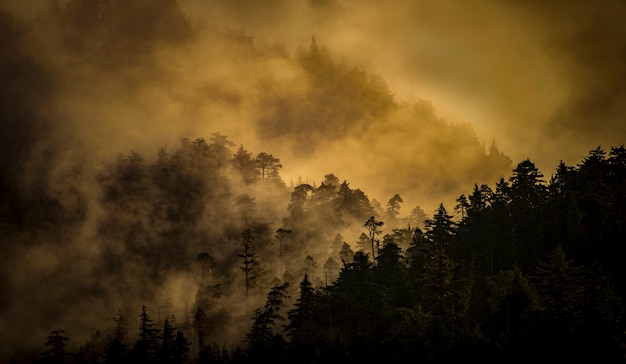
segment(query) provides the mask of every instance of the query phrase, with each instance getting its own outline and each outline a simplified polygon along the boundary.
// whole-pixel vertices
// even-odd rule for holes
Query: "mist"
[[[270,236],[287,220],[290,194],[297,184],[320,185],[329,173],[383,206],[397,193],[404,198],[402,217],[418,206],[430,215],[442,201],[451,211],[456,198],[476,184],[493,184],[501,177],[507,178],[516,162],[529,157],[541,170],[550,171],[562,160],[573,164],[597,146],[622,145],[626,135],[624,114],[625,3],[611,0],[600,5],[581,1],[544,3],[413,1],[204,1],[194,0],[164,1],[158,6],[138,0],[101,15],[89,1],[29,2],[5,0],[0,3],[1,17],[2,95],[1,134],[2,258],[1,341],[7,343],[4,355],[42,344],[49,331],[60,326],[69,328],[75,346],[89,339],[94,330],[109,330],[119,308],[135,319],[141,304],[147,304],[156,320],[163,305],[182,323],[197,300],[200,286],[197,255],[208,250],[217,262],[214,280],[224,282],[220,306],[236,308],[227,314],[217,309],[213,315],[241,319],[251,307],[262,305],[265,292],[259,292],[246,308],[232,304],[242,292],[238,253],[245,218],[233,202],[238,195],[251,194],[256,205],[254,220],[269,260],[276,258]],[[232,171],[201,194],[196,206],[191,198],[184,207],[197,212],[187,227],[151,226],[154,207],[144,202],[165,200],[163,187],[150,181],[135,200],[132,190],[114,198],[116,171],[137,154],[145,167],[157,166],[159,149],[172,156],[200,137],[211,144],[216,136],[227,136],[231,155],[241,146],[254,155],[263,151],[280,159],[283,185],[269,193],[245,187]],[[337,232],[354,247],[365,222],[354,217],[347,226],[310,238],[298,237],[322,266]],[[140,258],[154,244],[170,254],[172,240],[185,246],[173,257]],[[232,329],[232,335],[219,341],[238,342],[246,324],[224,322],[220,327]],[[283,262],[291,272],[302,273],[301,255],[294,253],[294,262]],[[274,259],[267,279],[282,276]],[[202,178],[189,171],[190,183]],[[129,237],[136,227],[144,235]],[[163,237],[176,230],[177,238]]]

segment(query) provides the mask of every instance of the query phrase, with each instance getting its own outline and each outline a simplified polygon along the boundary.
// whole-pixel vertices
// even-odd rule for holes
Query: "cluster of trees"
[[[279,49],[256,49],[248,36],[190,24],[174,1],[71,0],[64,3],[52,0],[47,16],[27,24],[0,10],[1,145],[0,212],[2,233],[0,276],[2,316],[25,311],[37,330],[57,327],[34,353],[44,362],[130,363],[251,362],[260,360],[326,362],[369,360],[444,362],[468,360],[536,362],[587,358],[594,361],[619,362],[624,354],[623,300],[626,284],[619,253],[624,230],[626,156],[623,147],[593,150],[576,166],[561,164],[547,181],[529,159],[515,165],[492,143],[487,153],[468,124],[450,125],[438,118],[428,101],[400,106],[381,79],[336,61],[314,40],[291,57]],[[375,130],[377,138],[390,137],[381,130],[409,135],[412,148],[397,156],[409,187],[397,190],[447,194],[465,179],[488,181],[495,174],[512,171],[512,177],[474,186],[473,190],[459,196],[453,209],[442,204],[429,216],[417,205],[407,216],[401,216],[402,196],[394,194],[385,206],[330,172],[321,183],[286,185],[280,175],[282,161],[268,152],[253,153],[217,132],[207,139],[183,140],[177,149],[161,148],[153,159],[136,150],[99,169],[95,180],[87,166],[100,163],[78,154],[93,155],[92,140],[58,127],[67,118],[76,118],[67,130],[74,130],[87,121],[109,122],[96,108],[78,117],[67,110],[67,104],[101,105],[103,98],[123,107],[114,110],[142,109],[136,114],[159,115],[163,98],[144,100],[156,88],[187,112],[179,120],[203,118],[202,105],[254,105],[253,132],[268,142],[293,143],[294,151],[304,154],[347,134]],[[245,100],[247,93],[209,79],[195,83],[173,77],[179,71],[161,58],[166,53],[170,61],[190,60],[218,70],[225,62],[244,75],[254,74],[250,89],[261,89],[257,100]],[[85,306],[100,311],[110,308],[124,307],[112,321],[113,329],[95,328],[93,337],[84,344],[70,322],[82,321]],[[193,276],[192,300],[176,307],[163,293],[173,276],[182,281]],[[273,79],[269,59],[294,68],[304,87],[286,89]],[[16,310],[36,296],[30,276],[56,288],[53,296]],[[48,254],[68,265],[41,264],[36,258]],[[93,80],[115,79],[122,86],[93,87]],[[398,172],[392,162],[378,173]],[[104,91],[123,91],[119,99]],[[153,322],[147,307],[159,314]],[[32,361],[18,353],[17,362]],[[77,99],[62,100],[67,91]]]
[[[100,332],[95,333],[92,339],[76,353],[70,353],[67,349],[67,343],[70,339],[66,334],[65,330],[52,330],[45,343],[47,349],[41,353],[41,359],[37,362],[46,363],[97,363],[105,361],[109,363],[156,363],[181,364],[189,361],[190,342],[185,338],[184,334],[176,325],[176,318],[172,316],[165,319],[162,328],[156,328],[146,306],[142,306],[137,340],[130,347],[128,320],[127,316],[120,311],[115,319],[116,326],[107,337],[105,346],[100,345],[102,340]]]
[[[347,362],[373,359],[401,362],[456,362],[470,358],[491,362],[545,362],[583,360],[622,362],[625,354],[623,304],[626,282],[623,270],[619,265],[619,242],[624,233],[626,148],[612,147],[608,153],[598,146],[576,167],[560,163],[548,182],[529,159],[519,162],[508,180],[501,178],[493,189],[486,185],[475,185],[471,194],[458,196],[455,217],[442,204],[426,222],[424,228],[395,228],[378,240],[384,223],[373,215],[363,226],[369,233],[370,247],[358,249],[349,259],[343,259],[338,278],[322,286],[312,284],[308,274],[301,280],[295,303],[284,318],[278,314],[275,290],[284,291],[284,286],[274,286],[264,309],[258,312],[248,337],[248,353],[253,359],[262,358],[278,361]],[[409,247],[402,249],[402,236],[411,236]]]
[[[175,317],[168,316],[157,331],[143,306],[137,338],[131,339],[125,316],[121,312],[115,320],[117,326],[102,343],[99,351],[87,344],[72,356],[64,350],[68,337],[56,329],[47,339],[42,361],[61,362],[205,363],[282,362],[356,362],[371,359],[399,362],[456,362],[470,358],[490,362],[512,361],[525,363],[582,360],[622,363],[626,346],[623,297],[626,289],[626,277],[619,265],[619,242],[624,233],[626,150],[622,145],[607,152],[598,146],[578,166],[559,165],[548,182],[529,159],[518,163],[509,179],[500,178],[493,189],[487,185],[475,185],[471,194],[459,196],[452,215],[443,204],[418,228],[399,218],[391,229],[382,219],[395,217],[402,199],[397,195],[390,199],[387,210],[376,209],[365,199],[360,202],[367,206],[355,219],[363,231],[358,243],[346,244],[339,233],[331,243],[323,281],[317,275],[314,260],[305,250],[315,246],[302,244],[305,267],[298,272],[280,269],[284,277],[266,281],[251,279],[264,260],[254,249],[272,231],[249,228],[241,229],[238,266],[246,278],[237,294],[247,301],[251,295],[264,293],[266,303],[248,312],[246,338],[234,348],[227,348],[214,324],[220,321],[213,306],[219,305],[219,284],[212,273],[216,260],[208,253],[197,256],[209,277],[201,282],[191,321],[177,327]],[[292,189],[288,215],[273,237],[282,245],[304,231],[312,232],[324,226],[331,231],[346,223],[341,186],[331,173],[320,186],[300,185]],[[294,252],[282,248],[272,253],[283,259]],[[324,209],[326,219],[318,222],[316,209]],[[331,259],[341,262],[333,267]]]
[[[82,223],[85,213],[79,186],[67,187],[78,205],[65,207],[69,203],[46,191],[48,180],[60,173],[74,174],[91,161],[79,160],[107,145],[97,138],[90,138],[92,131],[81,126],[95,123],[106,140],[117,136],[107,126],[130,120],[145,125],[172,127],[172,120],[177,120],[183,130],[193,129],[198,123],[220,123],[223,115],[236,114],[244,110],[255,110],[245,117],[251,122],[241,127],[270,145],[274,143],[302,158],[332,145],[346,137],[363,135],[363,145],[383,143],[388,140],[403,146],[410,158],[402,158],[408,178],[389,181],[406,191],[403,181],[420,180],[418,193],[438,195],[462,189],[464,181],[484,181],[508,172],[512,162],[493,143],[487,152],[468,123],[456,125],[442,121],[428,101],[402,103],[397,100],[382,78],[343,61],[338,61],[315,39],[292,55],[273,46],[253,44],[252,37],[242,32],[223,31],[209,24],[192,24],[174,0],[155,1],[141,0],[50,0],[47,13],[31,21],[21,20],[0,8],[0,74],[4,82],[0,92],[3,102],[1,143],[7,147],[0,160],[6,173],[1,180],[7,218],[26,225],[48,222],[54,216]],[[64,145],[72,145],[72,170],[60,172],[51,170],[65,158]],[[284,65],[295,76],[286,83],[274,64]],[[20,177],[35,169],[41,177],[35,182],[24,183]],[[30,203],[42,211],[27,214],[19,207]],[[168,103],[171,117],[161,121],[162,105]],[[381,164],[382,175],[394,173],[390,167]],[[433,168],[433,164],[450,165],[452,170]],[[86,112],[79,112],[72,105],[82,104]],[[182,70],[202,70],[188,73]]]

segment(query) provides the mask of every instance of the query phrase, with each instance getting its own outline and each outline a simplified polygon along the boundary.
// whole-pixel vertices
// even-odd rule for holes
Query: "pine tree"
[[[158,358],[159,343],[158,342],[158,334],[159,330],[154,328],[153,320],[150,317],[146,306],[142,305],[140,317],[139,338],[132,350],[131,354],[132,362],[135,363],[144,363],[149,364],[156,363]]]
[[[161,341],[159,349],[159,357],[161,362],[166,363],[172,363],[174,343],[175,337],[175,328],[171,323],[169,318],[166,318],[164,322],[161,337]]]
[[[386,297],[385,305],[391,305],[387,307],[397,307],[407,302],[407,288],[405,284],[406,272],[406,267],[404,263],[404,258],[401,248],[395,242],[391,241],[384,245],[380,252],[377,265],[373,269],[373,280],[379,287],[381,296]]]
[[[388,201],[386,211],[386,217],[388,224],[392,227],[396,227],[398,223],[398,216],[400,213],[401,205],[404,201],[399,194],[396,194]]]
[[[381,228],[384,224],[384,221],[379,221],[372,215],[365,223],[364,225],[368,230],[371,247],[372,257],[373,261],[376,262],[378,245],[380,245],[380,241],[375,237],[382,233]]]
[[[254,272],[255,268],[254,266],[258,263],[256,259],[257,257],[254,251],[253,242],[254,238],[254,234],[251,229],[247,228],[241,234],[242,238],[243,254],[239,254],[239,257],[243,258],[243,265],[240,269],[244,272],[245,276],[245,288],[246,298],[249,294],[250,287],[253,287],[255,281]]]
[[[117,316],[114,319],[116,326],[112,334],[108,336],[108,342],[105,351],[105,360],[107,364],[127,363],[128,348],[127,344],[128,336],[128,324],[126,315],[120,309]]]
[[[285,319],[280,313],[284,299],[289,297],[287,291],[290,283],[284,283],[281,285],[277,285],[272,288],[268,294],[266,303],[263,309],[255,309],[254,321],[249,333],[247,334],[248,354],[256,360],[267,359],[273,357],[279,357],[284,350],[286,344],[280,333],[276,331],[278,327],[278,322]]]
[[[279,178],[279,174],[278,170],[283,167],[280,163],[280,159],[275,157],[271,154],[268,154],[264,152],[260,152],[255,158],[256,165],[260,173],[262,180],[268,180],[275,179]]]
[[[255,183],[259,177],[260,173],[256,168],[256,163],[251,153],[250,153],[241,145],[230,161],[234,169],[238,171],[243,181],[247,185],[251,185]]]
[[[182,364],[188,361],[188,353],[189,352],[191,343],[188,341],[181,330],[178,330],[175,337],[174,342],[171,359],[173,364]]]
[[[64,334],[66,334],[65,330],[53,330],[48,337],[45,343],[45,346],[50,348],[42,353],[42,362],[54,364],[59,363],[64,363],[68,357],[68,353],[66,350],[67,342],[70,339]]]
[[[286,327],[287,334],[291,337],[290,350],[298,354],[298,357],[305,358],[311,355],[312,348],[311,345],[315,345],[317,335],[316,328],[317,294],[307,275],[305,275],[299,286],[300,290],[300,294],[296,301],[293,308],[288,313],[289,324]]]
[[[510,203],[512,235],[517,261],[523,271],[529,271],[540,257],[547,255],[551,247],[543,244],[544,240],[538,228],[543,218],[543,208],[546,196],[545,182],[542,180],[543,176],[533,162],[527,159],[518,164],[510,178],[510,191],[511,203]]]
[[[350,246],[350,245],[345,242],[344,242],[339,253],[339,256],[341,260],[343,267],[353,262],[354,252]]]
[[[486,302],[489,307],[489,312],[492,316],[490,322],[484,325],[490,329],[485,330],[492,341],[498,343],[498,350],[504,358],[510,356],[522,358],[526,361],[532,361],[530,350],[533,322],[541,308],[538,293],[528,277],[516,265],[510,270],[503,270],[494,275],[488,277],[487,293],[488,297]]]
[[[167,318],[164,322],[163,330],[161,336],[161,341],[159,349],[159,362],[165,364],[182,364],[187,360],[190,343],[184,336],[183,332],[176,328],[171,319]]]
[[[439,249],[443,249],[449,245],[455,233],[456,223],[452,220],[452,216],[448,214],[442,202],[432,219],[426,220],[426,232],[425,234],[434,248]]]

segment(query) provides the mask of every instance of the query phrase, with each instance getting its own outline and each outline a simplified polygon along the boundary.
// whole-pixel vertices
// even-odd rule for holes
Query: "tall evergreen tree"
[[[267,296],[266,304],[263,309],[256,309],[252,326],[247,336],[248,352],[255,360],[267,359],[265,360],[274,360],[281,357],[286,348],[286,343],[281,334],[279,328],[279,322],[285,319],[280,313],[285,298],[289,297],[287,291],[290,283],[282,283],[284,284],[273,286]]]
[[[264,273],[261,268],[261,264],[253,242],[256,238],[256,233],[250,228],[246,228],[241,234],[243,252],[237,256],[244,259],[242,260],[243,265],[239,268],[244,272],[244,280],[246,297],[248,297],[251,288],[258,287],[264,275]]]
[[[316,313],[318,309],[317,302],[318,295],[306,273],[299,286],[300,292],[293,309],[288,311],[288,315],[289,323],[286,327],[286,331],[291,339],[290,344],[290,350],[296,353],[297,357],[304,358],[309,358],[314,355],[318,332],[317,331]]]
[[[538,293],[528,277],[515,265],[512,270],[503,270],[494,275],[488,276],[487,302],[489,309],[489,316],[484,329],[492,342],[497,343],[498,357],[507,358],[512,356],[518,358],[522,361],[532,361],[533,354],[531,349],[533,330],[533,323],[541,307]]]
[[[230,161],[234,169],[238,171],[240,175],[246,185],[251,185],[256,182],[259,176],[260,172],[256,168],[256,163],[251,153],[249,153],[241,144],[239,148]]]
[[[53,364],[60,363],[65,363],[69,358],[68,352],[66,350],[67,342],[69,339],[66,335],[65,330],[53,330],[48,337],[44,345],[49,348],[42,353],[42,363],[49,363]]]
[[[187,360],[189,351],[190,343],[185,337],[182,331],[177,328],[171,318],[167,318],[164,322],[160,345],[158,355],[159,353],[159,363],[168,364],[182,364]]]
[[[243,259],[243,265],[240,269],[245,273],[245,288],[246,298],[249,294],[249,290],[256,285],[258,277],[257,275],[258,271],[258,262],[256,253],[255,253],[253,244],[254,236],[252,229],[248,228],[241,233],[242,241],[243,253],[238,255]]]
[[[339,253],[339,256],[341,260],[343,268],[344,266],[353,262],[354,252],[350,246],[350,245],[344,242]]]
[[[378,221],[373,215],[365,222],[364,227],[368,228],[367,229],[369,234],[369,239],[371,246],[372,258],[374,262],[376,262],[377,256],[377,250],[380,244],[380,242],[376,237],[382,233],[381,227],[384,225],[384,221]]]
[[[550,248],[542,244],[541,231],[538,227],[542,218],[546,193],[545,182],[543,176],[533,162],[527,159],[518,164],[510,178],[511,215],[512,241],[520,268],[524,271],[530,271],[539,258],[548,254]]]
[[[132,362],[141,364],[144,363],[149,364],[156,363],[158,359],[159,344],[158,337],[159,330],[153,327],[154,325],[153,321],[150,317],[146,306],[142,305],[140,317],[139,338],[135,344],[130,354]]]
[[[126,363],[128,359],[128,327],[127,316],[120,310],[118,310],[118,315],[113,320],[115,321],[116,325],[111,335],[108,336],[108,342],[105,348],[104,358],[107,364],[120,363]]]
[[[407,290],[406,281],[406,267],[402,250],[395,242],[388,242],[381,248],[379,256],[378,263],[373,269],[373,280],[379,287],[380,293],[384,298],[385,309],[389,309],[392,307],[407,307],[408,303],[406,294]]]
[[[391,227],[397,227],[399,221],[398,217],[400,213],[401,205],[404,201],[399,194],[396,194],[388,201],[386,209],[386,219]]]
[[[428,219],[425,223],[426,227],[426,236],[434,247],[441,250],[449,245],[455,233],[456,223],[452,220],[452,216],[448,214],[442,202],[436,211],[432,219]]]
[[[337,262],[333,257],[328,257],[328,258],[324,264],[324,281],[326,286],[332,283],[336,278],[337,273],[339,272],[340,266]]]
[[[268,154],[264,152],[260,152],[255,158],[256,165],[260,172],[261,178],[263,180],[275,179],[279,177],[278,170],[283,167],[280,163],[280,159],[276,158],[272,154]]]

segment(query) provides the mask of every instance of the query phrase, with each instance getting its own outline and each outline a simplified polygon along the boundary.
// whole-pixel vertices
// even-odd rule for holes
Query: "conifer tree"
[[[381,242],[375,238],[382,233],[381,228],[384,225],[384,221],[379,221],[372,215],[365,223],[364,225],[368,230],[371,247],[372,257],[373,261],[376,262],[377,255],[376,251]]]
[[[344,237],[339,233],[337,233],[334,238],[331,242],[329,247],[330,249],[330,256],[336,258],[338,257],[343,245],[345,241]]]
[[[350,245],[345,242],[344,242],[339,253],[339,256],[341,260],[343,268],[344,266],[353,262],[354,252],[350,246]]]
[[[399,194],[396,194],[388,201],[386,209],[386,216],[389,226],[396,227],[398,222],[398,216],[400,213],[401,205],[404,201]]]
[[[159,345],[158,340],[158,334],[159,330],[153,327],[154,325],[153,321],[150,317],[146,306],[142,305],[140,317],[139,338],[132,350],[131,354],[132,362],[135,363],[144,363],[149,364],[156,363],[158,358]]]
[[[250,330],[246,337],[247,341],[249,354],[256,359],[280,356],[281,352],[285,350],[286,343],[282,337],[281,333],[276,331],[279,327],[278,322],[285,319],[280,313],[285,298],[289,298],[287,291],[289,284],[287,282],[280,285],[273,286],[267,296],[266,304],[263,309],[257,308],[253,317],[254,321]]]
[[[449,245],[454,234],[456,225],[452,218],[452,216],[448,214],[442,202],[441,203],[432,219],[426,220],[426,232],[425,234],[434,248],[442,249]]]
[[[163,330],[161,336],[161,341],[159,349],[159,362],[165,364],[182,364],[187,360],[190,343],[185,337],[182,331],[179,330],[174,324],[172,319],[168,318],[164,322]]]
[[[268,154],[264,152],[260,152],[255,158],[256,165],[260,173],[262,180],[268,180],[275,179],[279,178],[279,169],[282,168],[282,164],[280,163],[280,159],[273,156],[272,154]]]
[[[191,343],[188,341],[181,330],[178,330],[175,337],[174,342],[171,359],[172,359],[171,363],[176,364],[182,364],[188,361],[188,351],[189,353]]]
[[[516,266],[509,270],[503,270],[494,275],[487,277],[487,291],[488,297],[486,301],[489,307],[490,321],[485,326],[489,327],[486,331],[492,341],[499,343],[498,351],[527,360],[531,360],[529,349],[533,327],[533,322],[541,308],[538,293],[528,277]]]
[[[238,171],[243,181],[247,185],[251,185],[257,180],[260,173],[256,168],[256,163],[251,153],[246,150],[241,144],[239,148],[230,161],[234,169]]]
[[[370,246],[371,242],[370,239],[366,233],[361,233],[356,243],[356,250],[366,252],[370,250]]]
[[[126,315],[120,310],[118,310],[118,314],[114,319],[116,326],[112,334],[108,336],[108,342],[105,348],[105,352],[104,357],[107,364],[119,363],[123,363],[127,362],[128,346],[127,347],[128,335],[128,324]]]
[[[254,238],[254,234],[251,229],[247,228],[242,233],[242,238],[243,254],[239,254],[240,257],[243,258],[243,265],[240,269],[244,272],[245,276],[245,292],[247,297],[249,294],[249,289],[253,286],[254,280],[254,266],[259,263],[256,260],[256,255],[254,252],[253,242]]]
[[[397,307],[407,301],[406,271],[406,267],[402,250],[395,242],[391,241],[382,246],[378,260],[378,265],[373,268],[373,280],[379,287],[380,293],[385,299],[385,305],[391,305],[389,307]]]
[[[328,257],[328,258],[324,264],[324,269],[325,275],[324,279],[325,285],[328,285],[334,281],[338,272],[340,267],[336,260],[331,257]]]
[[[66,350],[67,342],[70,339],[64,334],[66,334],[65,330],[57,330],[52,331],[46,340],[45,345],[48,349],[42,353],[42,362],[54,364],[59,363],[64,363],[68,357],[68,353]]]
[[[311,349],[310,347],[315,341],[316,334],[315,331],[315,313],[317,309],[317,295],[315,290],[306,273],[300,284],[300,294],[296,301],[293,308],[288,313],[289,324],[286,327],[287,333],[291,338],[290,348],[300,354],[308,355],[311,353],[302,353]]]

